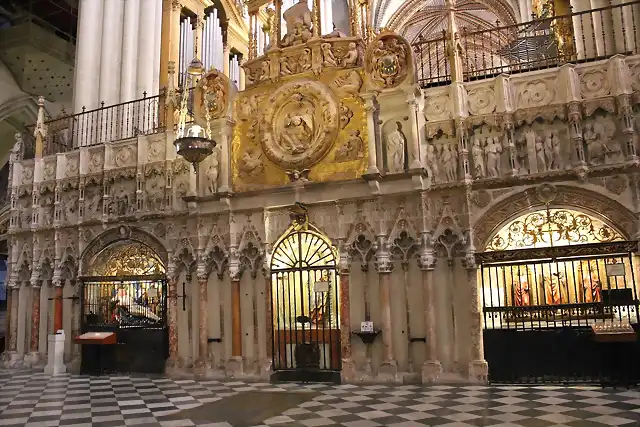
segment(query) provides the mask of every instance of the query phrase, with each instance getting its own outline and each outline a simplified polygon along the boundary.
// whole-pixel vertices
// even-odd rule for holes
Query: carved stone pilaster
[[[618,113],[618,117],[621,125],[624,142],[626,160],[632,162],[637,162],[638,158],[636,150],[637,139],[634,127],[634,123],[635,119],[630,95],[625,94],[617,97]]]
[[[584,175],[587,164],[584,149],[584,144],[582,122],[582,114],[580,104],[577,102],[572,102],[567,105],[567,116],[569,124],[569,134],[573,149],[574,168],[577,170],[580,175]]]
[[[456,132],[458,144],[459,156],[459,163],[460,171],[458,177],[462,174],[462,178],[466,181],[471,181],[473,178],[471,174],[470,161],[469,163],[468,130],[464,121],[460,120],[456,120]]]
[[[473,248],[468,248],[465,252],[462,261],[463,266],[467,271],[467,281],[470,288],[469,296],[470,330],[469,344],[470,346],[470,360],[468,373],[470,381],[474,382],[485,383],[488,381],[488,365],[484,357],[482,322],[482,315],[480,307],[480,294],[478,290],[478,269]],[[468,240],[472,241],[471,235]]]
[[[515,130],[512,116],[509,114],[504,114],[502,125],[504,133],[504,138],[502,143],[503,147],[506,151],[509,169],[507,172],[507,176],[517,176],[520,168],[517,158],[517,150],[515,144]]]

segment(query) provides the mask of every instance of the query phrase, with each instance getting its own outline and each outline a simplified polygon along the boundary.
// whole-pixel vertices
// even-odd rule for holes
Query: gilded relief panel
[[[276,83],[261,85],[240,94],[235,105],[235,116],[239,118],[234,131],[232,147],[233,186],[235,191],[249,191],[285,185],[292,182],[301,181],[323,182],[356,179],[364,173],[367,163],[367,144],[366,115],[363,102],[357,95],[363,79],[359,71],[351,70],[327,70],[316,78],[311,72],[296,76],[284,77]],[[348,84],[357,86],[357,91],[344,91],[343,87]]]

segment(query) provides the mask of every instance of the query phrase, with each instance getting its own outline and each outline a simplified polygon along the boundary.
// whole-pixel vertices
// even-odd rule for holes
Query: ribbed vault
[[[379,0],[375,2],[373,18],[375,26],[388,28],[404,36],[411,44],[421,35],[428,40],[440,37],[443,30],[447,30],[447,10],[445,6],[445,0]],[[456,26],[461,30],[465,28],[469,31],[475,31],[495,27],[498,20],[502,26],[514,24],[519,21],[520,12],[513,7],[511,0],[454,0]]]

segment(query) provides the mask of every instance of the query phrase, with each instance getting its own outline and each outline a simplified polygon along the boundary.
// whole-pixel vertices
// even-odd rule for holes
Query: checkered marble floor
[[[640,391],[608,390],[595,387],[552,387],[414,386],[295,384],[279,384],[232,382],[209,380],[175,380],[166,378],[125,376],[95,377],[64,375],[51,377],[38,373],[11,373],[0,370],[0,426],[42,427],[55,426],[85,427],[145,426],[180,427],[184,426],[231,427],[227,422],[204,424],[174,416],[167,420],[167,416],[245,391],[294,391],[311,390],[317,392],[318,396],[275,417],[262,421],[261,426],[304,427],[327,426],[370,427],[378,426],[401,427],[435,426],[458,427],[480,426],[523,427],[571,426],[577,427],[616,426],[640,426]]]

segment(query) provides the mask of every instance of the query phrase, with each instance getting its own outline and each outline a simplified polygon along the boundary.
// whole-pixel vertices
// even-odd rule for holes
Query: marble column
[[[31,297],[32,301],[31,332],[30,343],[30,353],[31,363],[34,364],[38,363],[39,359],[39,343],[40,321],[40,293],[41,288],[39,279],[31,282],[32,289],[32,293]]]
[[[230,178],[231,174],[231,146],[233,138],[233,133],[235,122],[224,118],[221,127],[222,141],[220,149],[220,184],[219,193],[225,194],[231,192]]]
[[[155,39],[155,19],[156,13],[155,9],[157,2],[156,0],[140,0],[140,10],[138,30],[138,42],[136,88],[137,86],[135,97],[140,98],[144,96],[144,92],[149,97],[153,92],[153,86],[154,78],[153,73],[155,68],[154,65],[155,51],[154,47]]]
[[[340,334],[341,350],[342,368],[341,373],[342,379],[346,382],[355,380],[355,365],[352,358],[351,331],[350,312],[350,259],[341,253],[339,269],[339,294]]]
[[[322,35],[321,28],[321,0],[313,0],[312,15],[312,26],[313,24],[312,33],[314,38],[318,38]]]
[[[13,289],[9,283],[7,286],[7,299],[6,304],[7,302],[6,324],[5,345],[5,350],[8,351],[10,350],[10,344],[12,332],[11,331],[12,304],[12,299]]]
[[[199,297],[199,323],[198,346],[199,353],[198,354],[198,358],[195,364],[196,368],[207,368],[209,363],[208,340],[208,309],[207,305],[208,275],[204,273],[198,275]]]
[[[397,359],[396,361],[393,345],[393,331],[391,321],[391,308],[390,299],[391,273],[393,270],[393,265],[385,236],[378,236],[378,250],[376,254],[375,267],[378,274],[379,282],[379,299],[381,315],[381,329],[383,345],[383,354],[378,374],[381,380],[386,381],[397,381]]]
[[[76,56],[74,74],[74,113],[82,112],[83,108],[92,109],[99,106],[99,84],[101,56],[97,53],[101,50],[104,0],[80,0],[76,50]]]
[[[470,329],[469,342],[470,348],[469,381],[476,382],[486,383],[488,380],[488,365],[484,357],[482,311],[480,306],[481,300],[478,288],[478,269],[473,252],[466,252],[463,263],[467,273],[467,282],[470,289],[469,297]]]
[[[156,12],[154,26],[155,30],[154,35],[153,52],[154,50],[153,71],[153,79],[151,96],[159,95],[160,85],[160,62],[162,43],[161,39],[162,35],[162,30],[163,0],[156,0],[155,11]]]
[[[139,16],[140,0],[127,0],[125,4],[122,43],[122,73],[120,83],[120,102],[127,102],[135,99],[136,89],[138,40],[138,30]],[[125,114],[131,113],[125,110]],[[129,123],[125,119],[124,123]]]
[[[102,36],[100,68],[99,91],[99,101],[108,106],[120,103],[120,92],[121,86],[120,79],[122,67],[123,29],[124,5],[123,0],[109,0],[104,3],[104,10],[102,28]],[[106,117],[106,121],[113,121],[115,117]]]
[[[54,282],[55,293],[54,291],[54,316],[53,329],[52,333],[54,334],[58,331],[63,329],[63,292],[64,280],[58,280]]]
[[[19,297],[20,289],[18,283],[14,283],[10,285],[10,297],[9,316],[7,320],[9,333],[8,348],[9,352],[17,352],[17,341],[18,327],[19,315],[18,311],[19,301]]]
[[[272,289],[271,274],[268,269],[265,269],[265,276],[264,280],[265,284],[265,310],[266,350],[266,357],[261,365],[261,373],[263,376],[267,376],[271,373],[273,369],[272,365],[274,344],[273,329],[273,311]]]
[[[365,102],[365,109],[367,116],[367,126],[368,168],[365,173],[367,175],[379,175],[380,172],[377,165],[376,132],[375,114],[378,109],[378,105],[375,96],[369,93],[366,93],[361,95]]]
[[[230,48],[228,44],[228,43],[224,45],[223,50],[223,74],[227,76],[228,77],[230,77]]]
[[[177,314],[178,307],[177,306],[177,279],[170,274],[168,274],[168,293],[167,297],[168,301],[167,320],[168,325],[169,357],[167,361],[167,366],[173,368],[179,368],[178,339]]]
[[[436,303],[434,287],[434,270],[436,262],[435,253],[433,249],[432,237],[431,233],[423,232],[421,237],[422,243],[418,261],[419,268],[421,269],[423,294],[426,348],[425,347],[425,359],[422,369],[422,380],[423,384],[435,382],[442,373],[442,363],[438,360],[437,347]]]
[[[244,370],[243,358],[242,339],[241,303],[240,278],[239,274],[230,274],[231,280],[231,304],[232,340],[231,357],[227,364],[230,371],[236,374],[242,374]]]

